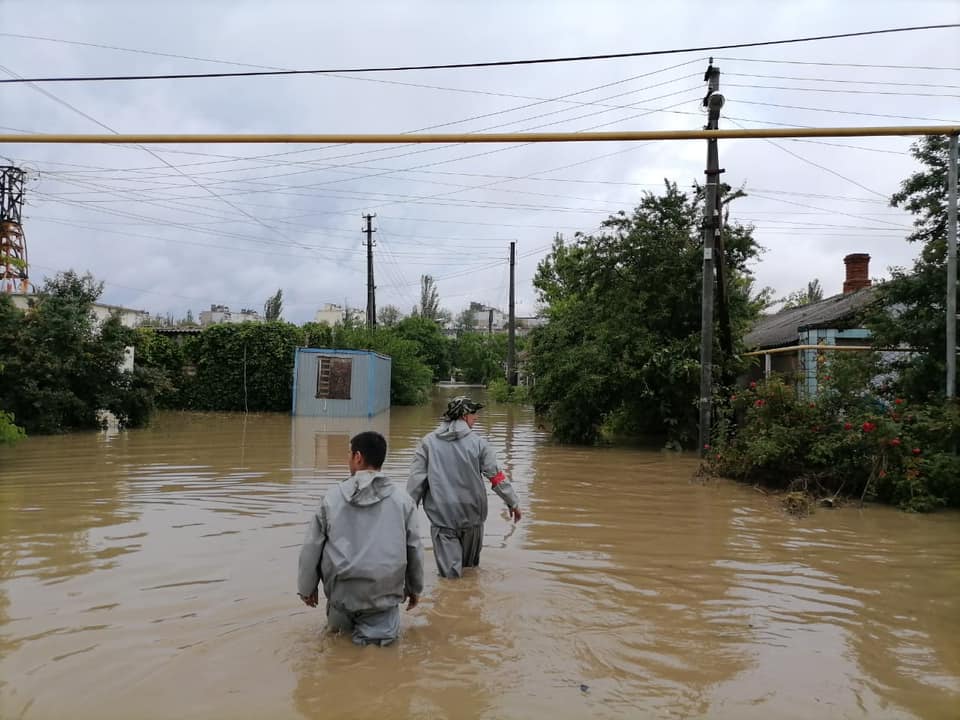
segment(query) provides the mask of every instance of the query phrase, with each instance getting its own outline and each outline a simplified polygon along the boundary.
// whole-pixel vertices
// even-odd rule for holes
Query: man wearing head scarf
[[[490,483],[493,490],[507,505],[515,523],[522,518],[517,495],[501,469],[496,454],[487,441],[472,429],[482,405],[465,396],[459,396],[450,401],[439,427],[421,440],[414,457],[409,475],[407,491],[418,505],[422,502],[430,523],[435,558],[440,576],[450,578],[460,578],[464,568],[478,566],[483,538],[483,526],[488,510],[486,482]]]

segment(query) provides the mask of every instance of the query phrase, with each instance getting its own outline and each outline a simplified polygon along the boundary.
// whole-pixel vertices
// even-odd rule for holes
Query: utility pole
[[[956,395],[956,371],[957,349],[956,333],[957,323],[957,234],[958,134],[953,134],[949,136],[948,155],[948,203],[947,234],[948,256],[947,264],[946,333],[946,396],[953,399]]]
[[[30,287],[26,240],[22,224],[22,212],[26,174],[24,170],[13,166],[2,166],[0,170],[0,292],[28,294]]]
[[[712,425],[713,357],[715,255],[720,227],[720,213],[718,204],[720,171],[716,139],[707,139],[706,197],[704,205],[701,340],[701,366],[699,416],[699,446],[701,455],[705,454],[710,441]],[[717,129],[720,111],[724,103],[724,98],[719,92],[720,71],[711,58],[704,76],[708,89],[702,105],[708,109],[708,122],[705,129]]]
[[[515,242],[510,242],[510,259],[509,263],[510,273],[509,296],[508,335],[507,379],[509,386],[517,386],[515,330]]]
[[[372,214],[368,214],[363,216],[366,221],[366,226],[364,229],[366,236],[367,258],[367,293],[366,324],[367,328],[373,330],[376,326],[376,314],[375,291],[373,261],[373,251],[374,243],[372,235],[375,231],[372,226],[372,219],[376,216]]]

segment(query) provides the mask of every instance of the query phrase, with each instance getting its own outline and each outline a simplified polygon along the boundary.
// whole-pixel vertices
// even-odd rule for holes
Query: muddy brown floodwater
[[[960,515],[912,516],[884,507],[824,509],[803,520],[784,516],[775,499],[736,484],[691,482],[694,459],[645,451],[554,447],[525,408],[495,407],[481,413],[482,428],[498,448],[527,513],[514,528],[493,495],[481,568],[459,582],[437,581],[423,515],[428,571],[424,603],[403,617],[402,639],[394,648],[355,648],[347,638],[323,635],[324,612],[306,609],[295,596],[295,568],[305,522],[327,487],[346,476],[347,437],[367,424],[263,415],[163,414],[147,430],[33,438],[0,452],[0,713],[3,719],[90,718],[586,718],[960,718]],[[418,437],[432,428],[443,398],[430,407],[398,408],[371,423],[391,440],[386,471],[401,482]]]

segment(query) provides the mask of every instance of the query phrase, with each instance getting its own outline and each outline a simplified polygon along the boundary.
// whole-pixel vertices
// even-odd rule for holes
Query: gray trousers
[[[446,578],[461,578],[464,568],[478,566],[483,540],[483,524],[459,530],[431,526],[431,534],[436,562],[439,574]]]
[[[351,634],[353,643],[362,646],[374,644],[384,647],[389,645],[399,636],[400,616],[399,605],[384,611],[366,611],[352,612],[327,604],[328,629]]]

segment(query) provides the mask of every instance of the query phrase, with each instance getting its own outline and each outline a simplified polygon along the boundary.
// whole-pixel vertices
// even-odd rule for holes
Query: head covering
[[[447,407],[446,411],[443,416],[446,420],[453,421],[461,419],[466,415],[475,413],[484,407],[481,403],[475,402],[468,396],[457,396],[449,401]]]

